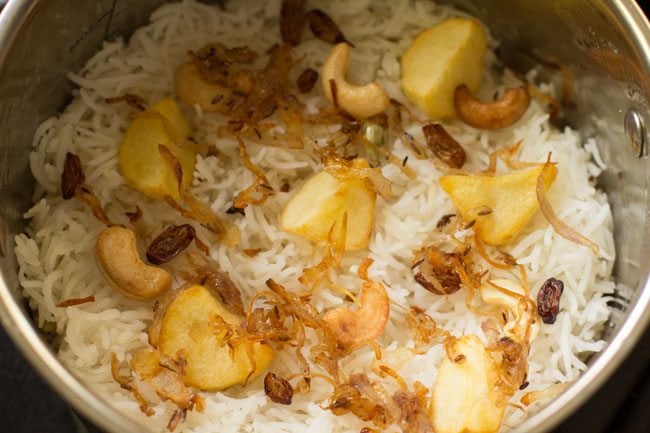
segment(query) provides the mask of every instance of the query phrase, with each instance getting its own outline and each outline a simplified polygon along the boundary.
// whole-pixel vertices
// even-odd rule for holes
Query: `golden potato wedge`
[[[162,319],[159,344],[161,353],[176,360],[181,356],[186,359],[186,380],[187,384],[206,391],[215,391],[224,389],[237,384],[244,384],[247,379],[253,380],[267,369],[274,357],[274,350],[267,345],[245,342],[235,345],[231,355],[231,350],[215,326],[215,320],[219,317],[227,323],[236,325],[241,322],[241,318],[231,313],[203,286],[196,285],[182,291],[168,307]],[[247,349],[253,353],[254,366],[247,354]]]
[[[376,193],[366,180],[358,177],[350,177],[344,180],[335,178],[327,172],[323,171],[318,173],[307,181],[290,200],[285,207],[281,216],[281,225],[284,231],[298,234],[314,242],[326,241],[333,225],[342,223],[343,217],[347,212],[346,251],[362,249],[368,246],[373,227]],[[367,167],[367,163],[361,159],[357,159],[354,164]]]
[[[536,193],[537,180],[544,168],[539,167],[531,169],[498,176],[468,175],[454,175],[442,176],[439,180],[440,185],[451,198],[455,206],[465,221],[477,220],[473,227],[483,241],[488,244],[497,246],[506,244],[515,239],[539,209]],[[556,178],[557,169],[554,165],[545,174],[544,180],[545,192],[549,189]],[[490,209],[491,213],[481,216],[478,209]]]
[[[457,361],[452,361],[449,356],[445,356],[434,383],[429,415],[436,433],[489,433],[498,432],[505,409],[505,405],[498,401],[502,398],[497,389],[497,385],[500,379],[499,368],[491,356],[477,337],[472,335],[468,335],[454,340],[451,344],[452,357]]]
[[[174,173],[159,152],[159,145],[165,145],[180,162],[183,169],[183,188],[188,187],[192,181],[196,158],[196,152],[191,149],[177,145],[173,140],[162,119],[150,116],[145,112],[143,116],[135,118],[127,129],[118,154],[120,166],[123,175],[131,186],[148,196],[155,199],[160,199],[167,195],[178,198],[178,188]],[[192,131],[176,102],[171,98],[165,98],[150,107],[147,111],[160,114],[166,119],[174,134],[179,138],[185,139],[192,135]]]
[[[419,34],[404,54],[401,61],[402,73],[402,87],[407,98],[432,118],[442,119],[455,117],[454,100],[454,91],[459,85],[464,84],[474,93],[479,89],[482,79],[483,61],[487,45],[485,33],[477,21],[464,18],[450,18]]]
[[[210,112],[228,113],[233,110],[236,106],[245,102],[245,96],[251,92],[254,85],[252,74],[246,71],[235,72],[233,76],[236,85],[232,88],[226,87],[213,82],[208,81],[203,78],[196,63],[192,61],[180,65],[176,71],[175,78],[175,88],[177,96],[184,102],[191,106],[196,104],[200,105],[203,111]]]

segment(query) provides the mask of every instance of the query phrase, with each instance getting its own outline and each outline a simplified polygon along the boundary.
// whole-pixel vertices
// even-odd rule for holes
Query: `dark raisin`
[[[299,90],[303,94],[307,94],[311,92],[318,79],[319,73],[315,70],[310,68],[306,68],[300,75],[297,79],[296,84]]]
[[[273,402],[286,405],[291,405],[293,394],[293,389],[290,383],[283,378],[272,373],[268,373],[264,380],[264,387],[265,393]]]
[[[544,283],[540,289],[537,298],[537,305],[539,314],[545,324],[551,324],[555,323],[558,312],[559,312],[560,300],[561,295],[564,289],[564,285],[562,281],[554,278],[550,278],[544,282]]]
[[[67,200],[73,198],[77,192],[77,188],[85,183],[85,176],[82,167],[80,158],[75,154],[68,152],[65,159],[63,171],[61,177],[62,197]]]
[[[189,246],[196,236],[194,228],[188,224],[177,226],[170,226],[157,236],[149,246],[146,253],[147,258],[149,262],[155,265],[159,265],[167,262],[178,255]]]
[[[304,26],[307,20],[306,9],[307,0],[283,0],[282,3],[280,13],[280,29],[283,42],[293,46],[300,44]]]
[[[310,28],[315,36],[322,41],[332,44],[337,44],[345,42],[354,47],[344,36],[334,21],[324,12],[318,9],[315,9],[308,12],[307,16]]]
[[[449,135],[442,125],[438,124],[426,124],[422,129],[428,146],[434,154],[434,155],[452,168],[461,168],[464,164],[466,160],[466,154],[463,148],[454,138]]]

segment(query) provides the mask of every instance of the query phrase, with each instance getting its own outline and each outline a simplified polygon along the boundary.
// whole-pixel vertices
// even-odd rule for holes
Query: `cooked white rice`
[[[144,417],[130,395],[111,379],[110,358],[113,351],[120,360],[128,359],[129,352],[146,344],[146,328],[152,317],[152,303],[126,299],[108,287],[95,262],[94,243],[103,226],[79,200],[63,201],[60,192],[60,177],[66,152],[74,152],[81,158],[88,181],[113,221],[126,223],[125,213],[140,205],[149,236],[182,219],[164,202],[150,200],[126,185],[118,167],[117,152],[132,111],[126,104],[106,104],[104,99],[130,92],[144,97],[149,103],[173,94],[174,69],[186,59],[186,51],[216,40],[228,46],[247,45],[261,53],[279,40],[278,15],[280,0],[233,0],[224,11],[189,0],[163,6],[152,14],[150,24],[136,31],[129,41],[107,42],[82,70],[68,77],[79,86],[74,99],[62,113],[45,121],[36,131],[30,161],[38,185],[33,208],[26,213],[30,228],[15,239],[21,283],[40,326],[53,322],[60,337],[59,358],[69,369],[111,404],[156,432],[163,430],[174,407],[160,402],[153,417]],[[604,168],[592,139],[584,141],[576,131],[551,128],[545,107],[534,100],[523,118],[510,128],[496,132],[478,131],[457,121],[444,126],[468,151],[468,169],[485,168],[490,150],[524,139],[521,160],[543,161],[551,150],[560,172],[548,197],[562,220],[601,246],[601,259],[595,258],[589,251],[558,236],[539,214],[508,251],[527,267],[533,297],[546,278],[557,277],[566,283],[556,324],[543,325],[530,350],[529,391],[576,379],[585,368],[584,357],[603,348],[600,332],[609,313],[606,301],[614,286],[610,276],[614,259],[611,212],[605,194],[595,189],[592,180]],[[454,209],[436,181],[441,174],[429,161],[410,157],[408,163],[418,173],[417,180],[409,180],[394,166],[385,166],[384,173],[392,182],[398,199],[391,204],[378,199],[373,237],[368,251],[347,253],[336,281],[355,292],[360,288],[355,273],[361,258],[369,256],[375,260],[369,275],[385,284],[393,305],[389,322],[380,341],[387,348],[413,344],[404,328],[405,305],[423,306],[439,325],[455,334],[481,334],[481,318],[467,311],[463,290],[448,297],[433,295],[414,283],[410,266],[413,251],[431,241],[437,220]],[[394,99],[406,102],[400,88],[399,56],[419,31],[457,12],[420,0],[350,0],[345,2],[313,1],[309,4],[327,11],[357,48],[352,52],[352,80],[381,82]],[[221,393],[203,393],[207,403],[204,413],[192,412],[182,427],[187,432],[242,431],[287,432],[358,431],[364,424],[352,416],[338,417],[321,408],[332,388],[316,380],[309,395],[296,397],[289,407],[269,402],[259,380],[245,388],[237,386]],[[212,256],[247,296],[260,289],[269,277],[296,291],[302,270],[315,263],[314,247],[306,240],[278,229],[279,212],[292,192],[272,196],[263,207],[247,207],[245,216],[231,218],[243,232],[241,244],[233,249],[213,244]],[[237,191],[249,185],[253,177],[240,165],[235,143],[220,141],[219,147],[233,158],[228,166],[215,157],[198,156],[192,191],[222,215]],[[248,145],[253,161],[264,168],[275,189],[288,179],[294,192],[308,175],[320,169],[318,160],[307,152]],[[416,380],[431,387],[444,352],[438,344],[397,371],[412,385]],[[196,110],[185,111],[203,142],[216,142],[216,128],[224,119]],[[303,64],[319,70],[330,46],[309,36],[296,50],[305,56]],[[482,95],[487,98],[503,86],[517,83],[512,76],[496,76],[494,54],[488,53]],[[344,361],[344,372],[369,372],[373,353],[362,348]],[[313,300],[320,311],[344,303],[341,295],[321,289]],[[291,353],[279,353],[270,370],[283,375],[297,370]],[[57,301],[94,295],[97,302],[66,308],[55,307]],[[514,425],[527,415],[509,408],[504,425]],[[392,145],[399,159],[411,154],[399,140]],[[242,253],[243,248],[263,248],[253,259]],[[320,96],[305,101],[313,108],[325,104]],[[514,273],[496,270],[491,275],[501,278]],[[204,229],[196,227],[203,239],[210,238]],[[422,140],[418,126],[409,131]]]

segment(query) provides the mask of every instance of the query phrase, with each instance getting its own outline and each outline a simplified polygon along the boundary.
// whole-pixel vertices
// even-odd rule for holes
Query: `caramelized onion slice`
[[[216,234],[218,240],[222,241],[225,245],[232,246],[236,245],[239,241],[241,235],[239,229],[233,224],[218,217],[207,204],[200,201],[192,194],[182,187],[183,171],[182,167],[179,161],[165,145],[159,145],[159,151],[174,172],[177,182],[179,194],[187,208],[180,205],[170,196],[165,196],[165,201],[183,216],[191,219],[200,223]]]
[[[264,204],[269,196],[274,195],[275,191],[271,186],[263,170],[251,161],[246,149],[244,142],[238,136],[239,151],[243,166],[253,174],[255,178],[252,184],[238,193],[233,205],[236,209],[243,209],[249,205],[258,206]]]
[[[542,400],[554,398],[558,396],[566,389],[567,385],[566,383],[557,383],[559,384],[554,384],[542,390],[535,391],[531,391],[525,394],[520,400],[524,405],[529,406],[537,402]]]
[[[556,233],[568,240],[580,245],[582,245],[590,249],[595,256],[599,257],[599,246],[595,243],[582,235],[571,228],[558,218],[551,206],[546,196],[544,182],[547,172],[551,166],[551,162],[547,161],[539,175],[536,189],[537,199],[539,203],[540,210],[546,219],[552,226]]]

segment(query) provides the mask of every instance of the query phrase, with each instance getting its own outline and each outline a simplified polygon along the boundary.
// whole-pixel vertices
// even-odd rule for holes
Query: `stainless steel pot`
[[[608,192],[614,214],[617,260],[615,274],[619,283],[635,289],[633,297],[612,303],[612,314],[607,331],[608,346],[589,362],[589,368],[564,394],[515,430],[540,432],[551,429],[586,401],[620,364],[650,323],[650,256],[643,253],[650,249],[649,165],[646,147],[648,139],[643,123],[650,123],[650,26],[633,0],[539,1],[505,0],[445,0],[471,12],[486,22],[502,44],[499,54],[506,65],[523,71],[534,64],[543,64],[548,80],[558,79],[557,64],[570,68],[577,78],[573,104],[563,120],[587,134],[598,137],[599,149],[609,168],[599,179],[600,186]],[[70,70],[78,70],[93,53],[99,49],[103,40],[130,34],[136,27],[146,23],[149,13],[164,0],[10,0],[0,16],[0,317],[4,326],[25,356],[49,383],[81,413],[107,432],[140,432],[142,428],[126,418],[88,389],[61,364],[33,322],[20,294],[12,237],[23,230],[22,214],[29,207],[33,181],[28,169],[28,157],[33,134],[38,124],[64,107],[72,87],[65,75]]]

